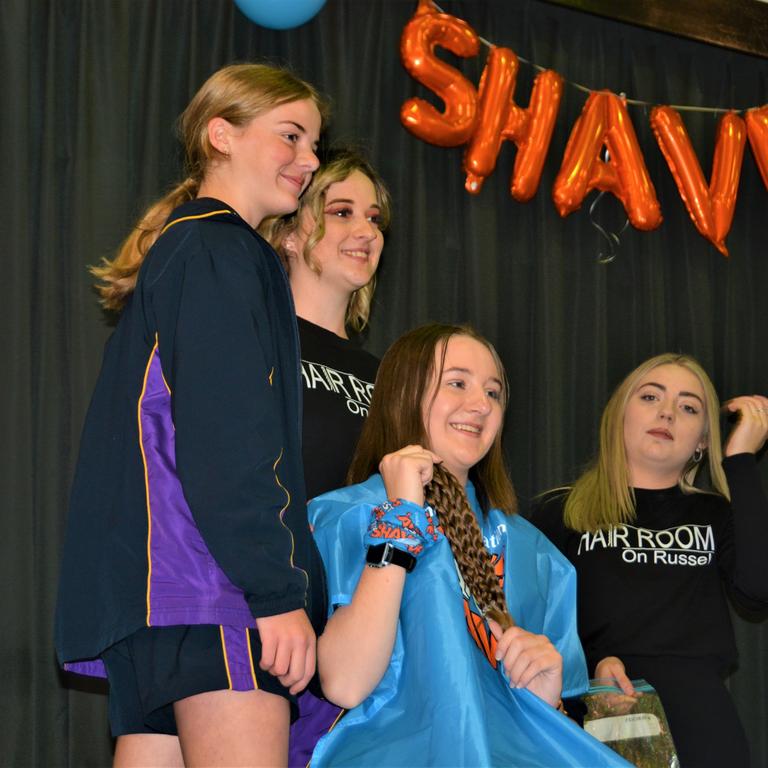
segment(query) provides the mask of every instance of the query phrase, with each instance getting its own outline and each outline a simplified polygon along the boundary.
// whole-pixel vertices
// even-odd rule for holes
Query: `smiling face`
[[[356,169],[345,179],[330,185],[325,193],[323,212],[324,235],[311,251],[311,267],[302,256],[308,239],[315,229],[316,223],[308,209],[303,211],[297,230],[288,236],[285,243],[291,255],[290,274],[292,284],[308,281],[312,286],[330,289],[346,297],[371,281],[377,269],[383,246],[383,234],[380,227],[380,209],[374,184],[364,173]]]
[[[315,154],[321,127],[321,116],[313,100],[306,99],[281,104],[259,115],[240,128],[227,123],[219,118],[224,137],[218,137],[216,147],[229,158],[228,183],[232,190],[228,199],[252,226],[257,226],[265,217],[290,213],[296,210],[300,196],[309,183],[320,162]]]
[[[423,417],[430,449],[443,459],[443,464],[464,485],[467,481],[469,470],[487,454],[501,426],[503,416],[501,375],[490,351],[484,344],[468,336],[454,334],[447,343],[441,372],[442,344],[435,351],[435,376],[423,404]]]
[[[665,364],[654,368],[642,377],[628,399],[624,414],[624,442],[630,479],[633,486],[647,488],[670,487],[676,483],[697,448],[705,449],[707,444],[705,435],[707,422],[704,388],[696,375],[685,367],[673,364]]]

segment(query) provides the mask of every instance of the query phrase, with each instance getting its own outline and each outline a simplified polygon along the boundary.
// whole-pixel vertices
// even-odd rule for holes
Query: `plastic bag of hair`
[[[584,729],[593,736],[639,768],[679,768],[679,761],[661,701],[655,689],[644,680],[633,680],[632,684],[639,695],[631,696],[624,694],[614,680],[592,680],[588,692],[581,697],[586,707],[584,719]]]

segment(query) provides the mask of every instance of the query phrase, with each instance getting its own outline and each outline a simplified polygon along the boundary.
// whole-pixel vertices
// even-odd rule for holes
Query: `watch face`
[[[388,565],[391,561],[391,555],[392,545],[388,543],[384,544],[369,546],[366,557],[366,563],[370,566],[380,568]]]

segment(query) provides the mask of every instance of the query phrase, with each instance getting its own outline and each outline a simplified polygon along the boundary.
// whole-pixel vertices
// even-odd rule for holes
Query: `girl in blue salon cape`
[[[572,566],[536,529],[514,513],[515,495],[503,464],[500,435],[508,387],[501,362],[491,345],[469,328],[430,324],[404,335],[386,353],[379,370],[370,411],[348,478],[357,484],[320,496],[309,507],[310,521],[327,570],[332,614],[318,644],[318,667],[325,696],[349,710],[317,744],[311,766],[629,766],[623,759],[591,737],[560,712],[562,699],[586,691],[588,681],[583,653],[576,633],[575,578]]]

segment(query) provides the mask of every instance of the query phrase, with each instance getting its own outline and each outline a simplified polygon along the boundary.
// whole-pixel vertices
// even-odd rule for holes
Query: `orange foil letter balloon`
[[[662,106],[653,109],[650,120],[654,133],[688,211],[698,231],[716,247],[727,258],[728,252],[724,240],[731,227],[737,194],[746,137],[746,124],[739,116],[731,112],[725,114],[719,124],[714,153],[711,179],[708,187],[679,112],[670,107]]]
[[[751,109],[746,114],[746,122],[749,141],[757,164],[765,186],[768,190],[768,105],[759,108]]]
[[[437,12],[431,0],[420,0],[416,13],[404,29],[401,41],[401,60],[410,75],[438,95],[446,105],[443,113],[423,99],[411,98],[403,104],[400,115],[403,125],[420,139],[437,145],[449,147],[465,144],[470,138],[475,125],[477,109],[477,93],[473,85],[455,69],[433,55],[435,46],[439,45],[464,58],[475,56],[479,50],[479,38],[473,29],[464,21],[450,15]]]
[[[492,47],[480,81],[477,125],[464,159],[466,176],[465,189],[474,194],[479,192],[485,179],[494,169],[503,141],[512,139],[518,148],[511,185],[511,194],[517,201],[524,202],[532,198],[538,187],[562,94],[562,77],[549,69],[535,78],[529,109],[522,109],[514,103],[513,98],[519,64],[517,56],[511,49]]]
[[[660,206],[623,99],[609,91],[600,91],[590,95],[569,137],[561,167],[553,187],[553,198],[559,214],[564,217],[578,208],[588,193],[595,188],[612,193],[621,201],[633,226],[641,230],[651,230],[658,227],[662,220]],[[609,162],[600,160],[599,153],[604,145],[608,148]]]

